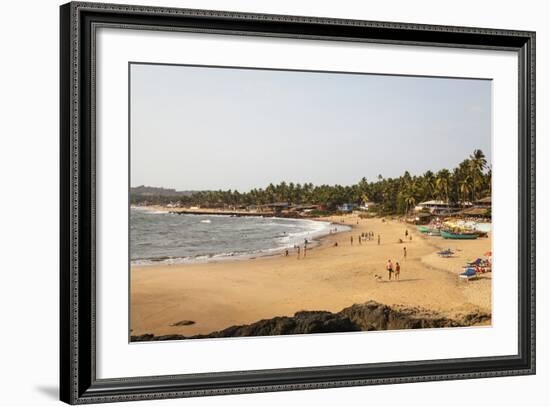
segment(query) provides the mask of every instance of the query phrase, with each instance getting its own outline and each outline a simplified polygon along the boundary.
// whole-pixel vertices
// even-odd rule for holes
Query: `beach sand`
[[[321,240],[321,245],[308,250],[305,258],[298,259],[294,250],[287,258],[281,255],[251,259],[199,264],[131,266],[131,323],[132,335],[151,334],[159,335],[174,334],[187,335],[206,334],[235,325],[249,324],[259,320],[279,316],[291,316],[302,310],[322,310],[337,312],[355,303],[362,303],[372,300],[391,306],[420,307],[438,312],[450,318],[475,310],[491,313],[491,273],[486,273],[476,280],[464,281],[458,278],[462,265],[468,260],[473,260],[491,249],[491,237],[472,240],[451,240],[421,235],[414,226],[399,222],[375,218],[362,219],[353,214],[323,219],[353,226],[351,231],[327,236]],[[389,281],[385,266],[388,259],[401,264],[401,281]],[[435,252],[447,248],[458,250],[453,258],[440,258]],[[374,232],[375,239],[358,243],[358,235],[370,231]],[[195,323],[182,326],[170,326],[184,320]],[[413,237],[412,241],[404,238],[406,229]],[[407,247],[407,258],[403,257],[403,246]],[[381,237],[381,244],[376,243],[378,233]],[[353,235],[353,246],[349,240]]]

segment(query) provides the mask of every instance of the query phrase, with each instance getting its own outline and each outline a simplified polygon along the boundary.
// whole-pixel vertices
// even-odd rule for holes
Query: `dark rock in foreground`
[[[183,320],[169,325],[173,327],[176,326],[187,326],[195,324],[195,321],[187,320]]]
[[[461,327],[470,326],[490,321],[492,315],[478,311],[472,312],[453,319],[447,317],[432,311],[425,310],[420,308],[394,308],[371,301],[363,304],[355,304],[352,306],[344,309],[338,313],[346,316],[364,331],[377,330],[388,330],[411,329],[430,328]]]
[[[186,336],[177,334],[157,336],[150,334],[131,336],[131,342],[213,338],[284,335],[302,334],[384,330],[455,327],[461,327],[474,325],[490,321],[491,314],[479,312],[474,312],[461,316],[457,319],[451,319],[436,313],[416,308],[402,308],[396,309],[372,301],[362,304],[355,304],[337,313],[333,313],[325,311],[299,311],[292,317],[278,317],[258,321],[248,325],[233,326],[223,330],[204,335]]]

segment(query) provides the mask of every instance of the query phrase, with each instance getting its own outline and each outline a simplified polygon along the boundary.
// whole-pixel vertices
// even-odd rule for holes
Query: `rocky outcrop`
[[[449,318],[438,313],[419,308],[391,307],[371,301],[364,304],[356,304],[341,311],[338,313],[346,316],[364,331],[379,330],[415,329],[426,328],[461,327],[474,325],[483,323],[491,319],[491,315],[478,311],[473,312],[453,318]]]
[[[337,313],[333,313],[325,311],[304,311],[298,312],[292,317],[278,317],[258,321],[248,325],[233,326],[223,330],[204,335],[187,336],[181,335],[167,335],[157,336],[150,334],[131,336],[131,342],[171,340],[256,336],[264,336],[361,331],[454,327],[469,326],[484,323],[491,320],[491,315],[483,312],[477,311],[462,315],[454,319],[448,318],[437,313],[417,308],[398,307],[394,308],[372,301],[362,304],[355,304]]]

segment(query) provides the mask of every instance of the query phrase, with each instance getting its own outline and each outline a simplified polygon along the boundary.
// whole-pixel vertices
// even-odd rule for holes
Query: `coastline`
[[[300,310],[337,312],[351,305],[374,301],[391,306],[422,307],[453,319],[472,311],[491,312],[491,273],[468,283],[459,281],[460,265],[491,249],[491,238],[469,241],[449,241],[420,235],[414,226],[391,220],[383,221],[378,218],[360,219],[356,214],[313,219],[339,223],[351,227],[350,231],[326,235],[319,239],[319,245],[308,249],[306,257],[298,259],[295,252],[287,257],[279,255],[263,256],[241,261],[182,264],[163,264],[131,267],[131,335],[204,335],[236,325],[244,325],[279,316],[291,316]],[[388,281],[384,266],[388,258],[402,263],[401,281]],[[434,254],[436,250],[449,247],[459,250],[454,258],[443,259]],[[358,236],[365,231],[375,232],[375,239],[358,243]],[[399,243],[406,229],[414,240]],[[383,238],[380,246],[376,240],[378,233]],[[407,258],[403,258],[403,246],[407,247]],[[191,321],[186,325],[177,325],[181,321]]]
[[[141,259],[131,260],[131,266],[151,266],[173,264],[197,264],[221,262],[243,261],[282,255],[287,250],[293,250],[293,245],[287,246],[279,246],[257,251],[237,253],[219,253],[208,255],[203,255],[192,257],[173,257],[155,260]],[[315,235],[308,240],[308,250],[321,246],[324,239],[328,236],[348,232],[353,229],[353,225],[332,221],[322,217],[280,217],[276,215],[255,215],[248,212],[243,212],[240,216],[260,217],[264,218],[268,217],[274,219],[317,222],[327,224],[327,226],[322,232],[311,232]],[[180,211],[179,214],[193,216],[221,216],[234,217],[234,211],[213,211],[206,209],[202,211]],[[159,214],[170,213],[175,213],[169,208],[158,205],[150,206],[131,206],[131,209],[146,211]],[[332,225],[342,229],[333,231]]]
[[[193,207],[188,208],[174,207],[170,207],[159,205],[131,205],[130,209],[138,209],[148,211],[157,211],[165,213],[197,215],[209,215],[230,216],[234,216],[238,217],[242,216],[261,217],[278,217],[296,219],[302,219],[306,217],[292,215],[285,215],[280,213],[267,211],[250,211],[235,209],[231,210],[225,209],[205,208]]]

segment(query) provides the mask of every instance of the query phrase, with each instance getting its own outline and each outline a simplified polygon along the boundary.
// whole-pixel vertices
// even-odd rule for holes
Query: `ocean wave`
[[[274,255],[302,244],[307,240],[310,248],[316,246],[320,238],[331,233],[350,230],[349,226],[336,225],[331,222],[305,219],[271,218],[276,220],[264,222],[260,221],[251,224],[239,222],[245,229],[234,230],[231,222],[219,222],[221,229],[217,227],[190,230],[182,235],[181,231],[189,229],[175,228],[179,224],[168,223],[173,229],[165,229],[168,224],[159,218],[159,224],[155,221],[142,224],[138,233],[132,224],[132,265],[176,264],[197,263],[243,259],[255,257]],[[270,234],[268,228],[257,235],[252,235],[256,231],[263,230],[264,226],[273,227],[275,232]],[[194,222],[181,223],[181,227],[191,227]],[[159,237],[144,248],[143,243],[153,240],[155,235]],[[199,223],[211,223],[210,219],[203,219]],[[218,229],[222,234],[213,240]],[[186,233],[198,233],[195,238]],[[174,233],[173,239],[169,236]],[[138,236],[143,236],[143,241]]]
[[[282,243],[286,245],[286,247],[292,247],[297,244],[302,244],[306,238],[309,241],[313,240],[318,239],[331,233],[330,230],[336,229],[336,234],[345,231],[349,231],[351,228],[347,226],[335,225],[329,222],[319,221],[308,221],[314,223],[310,224],[311,228],[299,232],[289,233],[287,235],[278,237],[278,240]]]
[[[167,256],[150,258],[136,259],[131,261],[131,265],[137,265],[135,266],[144,265],[167,264],[186,264],[203,263],[218,260],[240,259],[249,258],[260,255],[264,252],[270,252],[271,248],[267,250],[260,250],[245,252],[226,252],[214,254],[203,254],[192,256],[175,257]]]
[[[131,207],[131,211],[132,210],[145,214],[167,214],[171,213],[167,210],[164,210],[154,209],[146,207]]]

